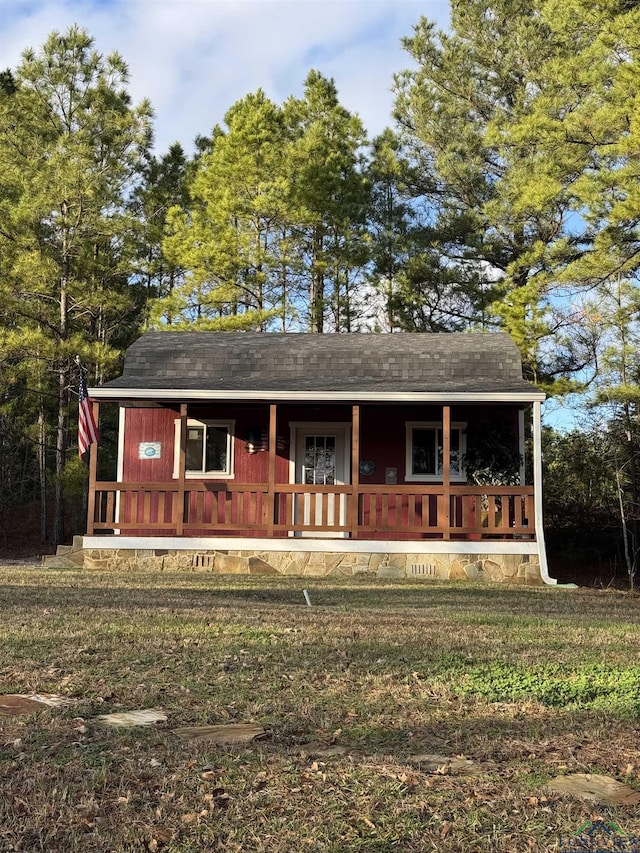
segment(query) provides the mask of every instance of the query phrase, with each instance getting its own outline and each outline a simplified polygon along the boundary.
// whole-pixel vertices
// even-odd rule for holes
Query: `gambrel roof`
[[[158,331],[146,333],[127,350],[122,377],[90,391],[96,399],[155,399],[366,400],[436,399],[466,400],[542,400],[545,394],[523,379],[520,352],[506,333],[473,332],[463,333],[334,334]]]

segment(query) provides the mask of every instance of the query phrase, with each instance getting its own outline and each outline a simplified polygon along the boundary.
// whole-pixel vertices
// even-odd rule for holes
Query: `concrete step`
[[[70,551],[61,554],[51,555],[44,555],[42,558],[42,567],[69,568],[84,568],[84,553],[82,550],[78,551]]]
[[[63,545],[58,545],[56,549],[56,556],[64,556],[71,553],[73,550],[73,546],[65,544]]]

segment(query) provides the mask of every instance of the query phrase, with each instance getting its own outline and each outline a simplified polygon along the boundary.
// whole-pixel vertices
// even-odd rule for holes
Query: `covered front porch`
[[[194,477],[187,469],[190,404],[175,403],[177,471],[172,479],[137,481],[123,475],[123,460],[119,459],[117,479],[110,481],[97,479],[98,459],[95,451],[91,456],[87,535],[106,534],[172,537],[190,536],[280,538],[293,536],[358,540],[535,541],[540,534],[540,402],[533,402],[533,482],[526,485],[524,462],[518,485],[472,485],[460,482],[460,463],[452,453],[452,404],[438,405],[441,442],[441,467],[436,482],[398,482],[398,468],[387,468],[385,478],[396,482],[368,483],[362,449],[370,449],[361,433],[363,405],[350,404],[348,423],[326,425],[321,420],[311,432],[336,433],[347,444],[338,455],[345,460],[342,470],[334,468],[328,482],[308,482],[319,477],[296,465],[296,429],[301,424],[291,420],[291,411],[274,402],[268,405],[268,428],[264,437],[266,465],[262,465],[263,476],[258,482],[229,478]],[[524,412],[520,410],[518,443],[524,450]],[[291,431],[291,438],[284,444],[281,434]],[[420,408],[412,408],[414,417],[421,418]],[[99,417],[99,404],[94,401],[95,415]],[[402,471],[400,480],[410,477]],[[241,445],[239,435],[232,438]]]

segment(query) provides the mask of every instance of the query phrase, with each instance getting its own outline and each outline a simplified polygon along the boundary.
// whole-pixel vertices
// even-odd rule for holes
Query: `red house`
[[[523,379],[519,350],[504,333],[376,334],[283,334],[240,332],[167,332],[148,332],[127,350],[122,377],[89,391],[96,409],[107,403],[119,406],[118,467],[113,481],[97,481],[97,452],[91,454],[88,525],[83,543],[86,566],[141,561],[164,568],[202,566],[218,571],[305,574],[374,572],[380,576],[451,577],[549,583],[544,547],[541,500],[540,407],[545,394]],[[494,457],[486,459],[480,475],[468,467],[493,435],[517,462],[507,479],[493,469]],[[533,464],[524,459],[527,433],[532,427]]]

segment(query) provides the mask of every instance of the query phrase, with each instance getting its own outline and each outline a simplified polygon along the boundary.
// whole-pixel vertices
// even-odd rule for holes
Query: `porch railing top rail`
[[[436,495],[443,494],[443,484],[366,484],[360,484],[356,486],[340,484],[332,485],[316,485],[281,483],[275,483],[275,491],[282,493],[334,494],[383,494],[406,495],[413,494]],[[514,495],[525,496],[533,494],[533,486],[473,485],[451,484],[448,491],[453,495],[485,496],[483,495],[507,496]],[[185,491],[262,492],[268,492],[268,483],[239,483],[232,481],[204,480],[190,479],[185,482]],[[97,481],[95,487],[97,491],[112,490],[123,491],[178,491],[177,481],[128,483],[113,481]]]

